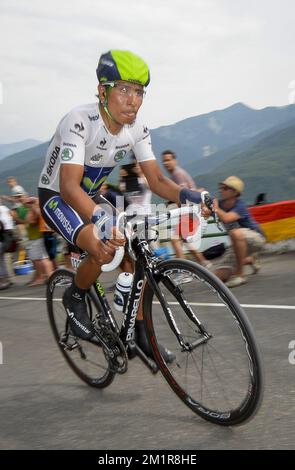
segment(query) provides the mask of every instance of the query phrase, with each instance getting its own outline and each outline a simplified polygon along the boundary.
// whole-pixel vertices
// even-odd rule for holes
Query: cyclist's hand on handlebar
[[[115,254],[116,250],[114,246],[108,245],[109,244],[101,240],[97,240],[98,242],[97,255],[98,253],[98,260],[100,264],[107,264],[111,262]]]
[[[116,226],[117,220],[116,216],[110,208],[105,205],[104,207],[97,206],[94,212],[91,220],[94,225],[93,229],[99,245],[98,249],[99,251],[99,261],[103,264],[107,264],[111,262],[114,256],[117,249],[125,244],[125,238]]]
[[[213,215],[214,209],[213,204],[213,200],[210,195],[208,191],[202,191],[201,196],[202,200],[201,209],[201,214],[204,218],[208,218],[209,216]]]
[[[212,211],[209,209],[203,204],[201,204],[201,216],[206,219],[207,219],[212,215]]]
[[[110,239],[98,240],[98,250],[99,262],[102,264],[109,264],[113,259],[115,255],[117,249],[125,244],[125,239],[120,231],[115,227],[113,227],[112,230],[113,235]]]
[[[213,203],[213,199],[208,191],[203,191],[201,194],[202,202],[211,212],[214,211]]]
[[[120,247],[125,245],[125,238],[119,229],[115,226],[113,226],[112,229],[112,237],[105,242],[107,246],[113,247],[116,249]]]

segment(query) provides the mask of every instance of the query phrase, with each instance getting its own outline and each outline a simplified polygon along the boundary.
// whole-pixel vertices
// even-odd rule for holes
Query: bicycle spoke
[[[261,379],[261,370],[256,368],[259,360],[256,346],[252,347],[254,340],[248,323],[244,322],[244,314],[230,292],[223,288],[221,283],[217,284],[210,274],[206,274],[193,263],[185,261],[173,260],[160,263],[168,269],[163,268],[158,280],[158,287],[166,304],[166,308],[155,299],[154,293],[148,286],[145,301],[146,325],[149,335],[156,338],[153,344],[161,344],[168,348],[176,357],[174,364],[165,364],[158,360],[158,365],[169,384],[185,403],[197,413],[208,419],[224,424],[230,424],[246,420],[258,407],[261,394],[256,385]],[[179,331],[187,350],[182,348],[175,331]],[[251,337],[250,345],[243,329],[247,329],[247,338]]]
[[[114,372],[111,368],[110,361],[104,352],[104,348],[96,342],[88,341],[77,338],[72,334],[69,327],[67,315],[62,302],[64,290],[71,284],[72,280],[73,274],[65,270],[57,270],[50,278],[47,291],[47,301],[49,318],[55,338],[61,350],[69,365],[76,374],[89,385],[100,388],[104,387],[110,384],[115,376]],[[92,302],[90,294],[86,298],[86,302],[89,316],[93,321],[95,308]]]

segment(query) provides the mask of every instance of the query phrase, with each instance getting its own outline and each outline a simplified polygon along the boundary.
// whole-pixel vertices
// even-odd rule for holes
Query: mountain
[[[1,161],[0,172],[0,194],[9,194],[9,190],[6,184],[6,178],[9,176],[15,176],[19,184],[21,184],[30,194],[36,194],[39,176],[44,163],[45,154],[49,143],[47,142],[7,157]]]
[[[294,124],[270,134],[261,139],[244,152],[242,152],[223,163],[208,174],[199,174],[194,178],[200,186],[204,187],[214,194],[217,193],[218,183],[223,180],[228,176],[233,175],[239,176],[245,183],[245,189],[243,197],[248,204],[253,204],[257,193],[266,193],[266,197],[268,202],[291,199],[295,199],[295,124]]]
[[[205,175],[216,169],[222,173],[227,161],[242,158],[260,142],[278,133],[283,128],[291,127],[295,122],[295,104],[282,107],[269,107],[259,110],[255,110],[241,103],[237,103],[225,109],[189,118],[172,125],[158,128],[151,131],[153,148],[157,158],[161,161],[161,152],[165,149],[169,148],[175,151],[180,165],[192,175],[197,175],[197,184],[205,185]],[[43,164],[48,142],[47,142],[19,152],[2,159],[0,166],[0,194],[7,194],[8,190],[5,181],[8,176],[13,175],[32,194],[36,194],[36,187],[41,169]],[[118,178],[118,167],[110,176],[111,182],[116,182]],[[230,168],[234,167],[231,161]],[[281,194],[285,193],[282,188]]]
[[[260,110],[256,110],[249,107],[242,103],[236,103],[230,107],[198,116],[189,118],[172,125],[161,127],[151,131],[153,147],[155,153],[158,158],[163,150],[168,149],[175,151],[182,167],[188,168],[189,164],[198,161],[209,160],[213,154],[222,150],[239,144],[253,138],[263,132],[287,122],[295,119],[295,104],[281,107],[268,107]]]
[[[238,144],[228,147],[213,154],[206,158],[203,158],[199,160],[193,160],[186,164],[186,171],[193,175],[197,173],[202,174],[209,173],[232,158],[235,158],[242,154],[252,147],[258,142],[263,139],[276,133],[280,130],[290,126],[295,125],[295,119],[291,119],[291,120],[278,125],[258,134],[251,138]]]
[[[4,144],[0,144],[0,160],[1,160],[9,155],[11,155],[24,150],[29,149],[41,143],[40,141],[32,139],[27,139],[22,141],[14,143]]]

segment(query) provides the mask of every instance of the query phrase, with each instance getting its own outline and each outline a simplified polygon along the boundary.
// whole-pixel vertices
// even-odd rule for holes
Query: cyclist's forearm
[[[181,187],[163,175],[158,176],[158,180],[157,184],[153,184],[150,189],[156,194],[161,197],[167,200],[179,203],[179,195],[181,188]]]

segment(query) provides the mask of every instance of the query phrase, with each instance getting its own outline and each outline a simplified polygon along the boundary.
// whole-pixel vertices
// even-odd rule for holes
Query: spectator
[[[12,261],[12,252],[16,250],[16,237],[14,231],[14,225],[12,216],[11,216],[9,208],[2,204],[2,201],[0,197],[0,220],[2,223],[2,230],[5,230],[2,233],[2,240],[4,244],[2,246],[2,255],[5,257],[3,262],[5,267],[6,275],[10,285],[13,283],[12,280],[14,275]]]
[[[5,249],[5,232],[3,223],[0,220],[0,290],[2,290],[7,289],[10,285],[10,283],[8,278],[8,274],[4,257]]]
[[[18,203],[16,202],[15,197],[15,196],[19,194],[23,194],[25,195],[27,194],[23,187],[18,184],[16,178],[12,176],[9,176],[6,180],[7,184],[10,188],[11,191],[11,195],[9,196],[2,196],[2,199],[6,201],[12,202],[14,204],[13,208],[15,208]]]
[[[256,196],[254,205],[260,205],[267,204],[266,193],[260,193]]]
[[[49,259],[52,264],[52,270],[57,270],[58,266],[56,258],[57,254],[57,236],[55,232],[46,224],[41,214],[39,216],[39,229],[43,236],[44,243],[46,251],[48,255]]]
[[[49,277],[52,271],[51,264],[48,258],[48,255],[46,251],[42,232],[40,230],[40,211],[38,199],[26,196],[25,194],[17,194],[17,197],[21,205],[12,211],[13,216],[16,223],[25,223],[29,240],[28,251],[28,257],[34,264],[35,274],[33,279],[28,286],[33,287],[39,285],[44,284],[45,279]]]
[[[244,273],[244,268],[247,264],[251,265],[254,273],[258,272],[259,266],[256,260],[256,254],[263,246],[265,242],[264,234],[258,225],[251,216],[245,204],[240,197],[244,189],[244,184],[242,180],[235,176],[230,176],[220,183],[219,188],[221,196],[219,201],[215,200],[215,208],[219,219],[223,222],[231,240],[232,245],[219,262],[218,268],[215,274],[230,287],[238,286],[245,283],[247,280]]]
[[[10,278],[6,261],[5,256],[6,251],[9,247],[13,239],[13,220],[10,214],[10,210],[4,204],[3,206],[0,198],[0,290],[7,289],[12,283]]]
[[[123,194],[118,187],[110,183],[105,182],[101,187],[99,194],[101,195],[114,206],[117,210],[121,211],[125,209],[125,205],[124,196]],[[99,199],[95,202],[99,203]]]
[[[147,181],[145,177],[139,164],[135,159],[132,163],[122,166],[120,173],[121,179],[120,188],[125,197],[127,201],[127,214],[142,215],[148,215],[151,211],[151,204],[152,192],[151,192]]]
[[[177,184],[182,187],[185,187],[193,190],[197,190],[194,182],[190,175],[183,169],[178,166],[176,156],[174,152],[170,150],[164,150],[162,154],[163,165],[170,174],[171,179]],[[171,242],[177,258],[185,258],[183,248],[182,246],[184,241],[181,237],[182,235],[181,224],[180,224],[176,231],[177,238],[171,238]],[[192,255],[193,255],[197,262],[208,268],[210,268],[212,265],[203,255],[192,246],[192,244],[188,244],[188,248]]]

